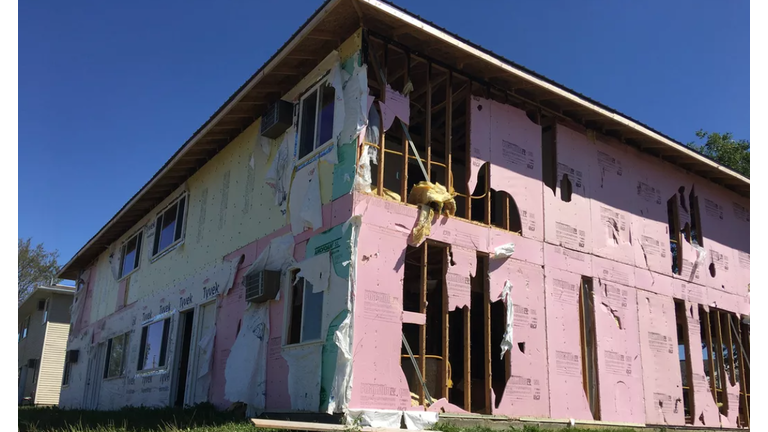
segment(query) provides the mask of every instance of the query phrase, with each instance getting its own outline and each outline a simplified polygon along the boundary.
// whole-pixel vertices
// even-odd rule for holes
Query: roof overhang
[[[164,199],[261,116],[268,106],[290,91],[330,53],[362,26],[382,36],[406,45],[413,53],[428,53],[427,57],[437,60],[475,79],[480,79],[511,92],[514,96],[624,142],[721,185],[749,198],[750,181],[745,177],[715,162],[641,123],[457,36],[390,3],[377,0],[327,0],[281,48],[223,104],[164,165],[120,210],[60,271],[59,277],[73,279],[116,240],[149,213]]]
[[[25,298],[18,306],[18,309],[20,309],[32,299],[39,298],[41,293],[53,293],[67,295],[74,295],[75,291],[75,287],[57,286],[38,286],[28,295]]]

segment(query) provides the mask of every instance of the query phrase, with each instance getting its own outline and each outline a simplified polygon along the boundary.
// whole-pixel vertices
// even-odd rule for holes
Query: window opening
[[[104,373],[104,377],[105,379],[118,377],[123,375],[123,364],[125,357],[125,353],[127,334],[123,334],[110,339],[107,341],[106,362]]]
[[[701,224],[699,202],[698,197],[695,193],[695,187],[692,187],[688,197],[689,199],[690,229],[690,243],[703,247],[704,245],[704,239],[701,230]]]
[[[676,193],[667,202],[668,229],[671,261],[671,273],[680,275],[682,272],[682,262],[683,258],[681,246],[681,234],[679,213],[678,196]]]
[[[42,323],[45,324],[48,320],[49,311],[50,299],[48,298],[44,300],[43,312]]]
[[[692,372],[690,344],[688,334],[688,325],[684,302],[679,300],[675,300],[675,311],[678,349],[678,356],[679,360],[683,394],[683,403],[685,419],[686,424],[693,424],[694,400],[692,381]]]
[[[30,320],[30,316],[27,316],[22,322],[22,326],[20,332],[20,340],[21,340],[25,339],[28,335]]]
[[[297,278],[298,271],[292,273],[291,284],[291,294],[286,345],[289,345],[320,340],[321,336],[322,311],[323,301],[323,291],[315,293],[312,284],[304,278]]]
[[[171,205],[159,215],[156,220],[153,250],[153,257],[168,249],[182,239],[184,230],[184,216],[186,200],[186,195],[185,195]]]
[[[300,126],[299,135],[299,151],[298,158],[302,159],[313,151],[328,143],[335,137],[332,136],[334,117],[335,89],[330,84],[326,77],[317,84],[301,98],[300,117],[299,122]]]
[[[595,311],[593,285],[593,279],[588,277],[582,277],[580,291],[579,307],[580,311],[580,322],[582,361],[583,385],[586,397],[594,420],[600,420],[599,401],[599,393],[597,369],[596,332],[595,329]]]
[[[139,356],[138,371],[162,368],[166,365],[167,350],[170,322],[170,317],[166,319],[152,323],[142,328]]]
[[[562,201],[567,202],[571,202],[572,194],[572,185],[570,180],[568,174],[564,174],[560,182],[560,197]]]
[[[139,268],[143,236],[143,230],[140,231],[122,244],[121,249],[121,257],[119,273],[119,279]]]

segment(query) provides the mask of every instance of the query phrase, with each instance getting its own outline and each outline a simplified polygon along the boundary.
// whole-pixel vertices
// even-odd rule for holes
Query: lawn
[[[162,408],[155,409],[145,408],[126,408],[115,411],[62,410],[57,408],[23,407],[18,409],[19,419],[19,432],[194,432],[279,432],[274,430],[257,429],[241,414],[216,411],[211,404],[202,404],[188,409]],[[440,422],[433,429],[443,432],[499,432],[485,427],[463,428]],[[545,432],[535,426],[527,426],[523,428],[509,428],[501,432]],[[630,430],[600,429],[599,432],[633,432]],[[579,429],[580,432],[597,432],[597,430]],[[355,432],[354,428],[350,427],[349,432]]]

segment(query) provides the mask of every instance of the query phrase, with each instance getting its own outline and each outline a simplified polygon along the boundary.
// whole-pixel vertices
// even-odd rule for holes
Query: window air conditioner
[[[44,311],[45,309],[45,300],[40,300],[38,301],[37,310],[40,311]]]
[[[79,354],[79,350],[69,350],[71,351],[67,351],[67,357],[66,361],[70,363],[76,363],[78,362]]]
[[[244,283],[246,294],[246,302],[262,303],[275,298],[279,290],[280,284],[280,277],[281,273],[277,271],[264,270],[262,271],[244,275]]]
[[[286,130],[292,126],[293,120],[293,109],[294,105],[289,101],[279,100],[272,104],[262,116],[260,129],[261,135],[270,139],[275,139],[281,136]]]
[[[31,358],[32,359],[28,359],[27,366],[29,369],[33,369],[36,368],[37,364],[37,359]]]

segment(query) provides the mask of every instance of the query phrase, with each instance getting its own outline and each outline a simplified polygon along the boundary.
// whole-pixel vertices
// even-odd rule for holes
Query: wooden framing
[[[485,398],[485,414],[491,414],[491,409],[492,397],[491,393],[492,385],[492,378],[491,374],[492,370],[491,359],[491,334],[490,330],[491,326],[490,292],[488,284],[488,279],[483,277],[483,282],[482,286],[483,294],[483,318],[484,326],[483,333],[484,379],[485,390],[484,394]],[[486,256],[478,256],[478,262],[482,262],[482,268],[478,275],[485,275],[489,270],[487,266],[488,262]]]
[[[691,348],[689,338],[689,329],[687,320],[685,303],[681,300],[674,299],[675,308],[676,326],[680,326],[681,330],[677,332],[682,335],[682,340],[678,339],[678,345],[684,344],[684,353],[686,365],[685,375],[680,377],[684,379],[682,389],[687,396],[688,405],[685,404],[685,398],[683,399],[684,405],[684,411],[688,410],[688,415],[684,416],[686,424],[693,424],[693,414],[696,412],[695,407],[695,401],[693,387],[693,381],[691,357]]]
[[[427,294],[428,248],[424,242],[420,272],[419,312],[426,315],[427,311]],[[426,370],[426,325],[420,326],[419,337],[419,356],[418,360],[420,370],[423,377]],[[420,404],[424,406],[425,400],[425,396],[423,388],[420,385],[418,393],[420,400]]]
[[[580,285],[579,305],[580,327],[580,338],[581,346],[583,387],[594,420],[600,420],[599,387],[599,377],[596,371],[596,364],[594,364],[597,360],[596,349],[595,312],[591,297],[594,289],[592,278],[582,277]],[[587,316],[591,317],[591,325],[587,325]],[[594,392],[591,390],[594,385]],[[590,382],[590,376],[593,383]]]

